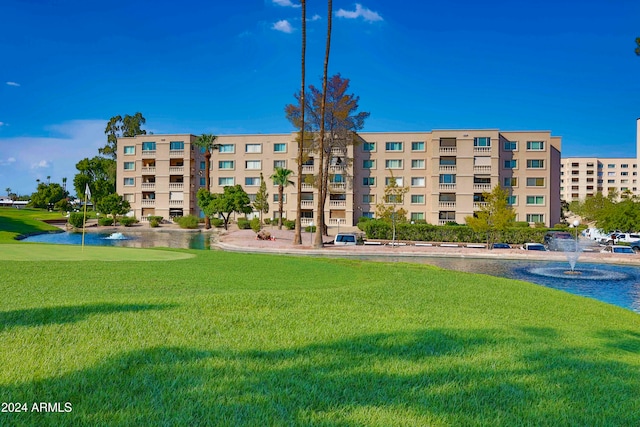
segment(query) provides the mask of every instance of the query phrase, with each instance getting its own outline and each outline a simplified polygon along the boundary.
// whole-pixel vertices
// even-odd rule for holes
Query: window
[[[411,222],[412,221],[424,221],[424,212],[412,212],[410,215]]]
[[[513,195],[509,196],[507,196],[507,204],[512,206],[517,205],[517,196]]]
[[[412,177],[411,180],[411,186],[414,187],[424,187],[425,185],[425,178],[423,177]]]
[[[526,221],[532,223],[544,223],[544,214],[527,214],[526,217]]]
[[[439,220],[444,221],[455,222],[455,211],[440,211],[439,214]]]
[[[184,142],[182,141],[171,141],[170,144],[170,150],[184,150]]]
[[[517,187],[517,178],[515,177],[506,177],[505,179],[504,177],[503,186],[506,187]]]
[[[411,162],[411,168],[414,169],[424,169],[425,167],[425,160],[423,159],[413,159]]]
[[[442,166],[456,166],[456,157],[440,157],[439,160],[439,165]]]
[[[124,170],[135,170],[135,162],[124,162]]]
[[[205,186],[206,184],[206,180],[205,182],[206,178],[204,177],[200,177],[200,186]]]
[[[261,169],[261,161],[259,160],[247,160],[249,161],[245,161],[245,169],[252,170]]]
[[[615,182],[615,179],[609,179],[607,182],[607,183],[612,184],[616,183]]]
[[[413,194],[415,195],[411,195],[411,203],[414,204],[424,204],[425,202],[425,196],[421,194]]]
[[[503,148],[504,151],[516,151],[517,149],[517,141],[504,141]]]
[[[527,168],[533,169],[538,168],[544,168],[544,160],[542,159],[531,159],[527,160]]]
[[[154,142],[143,142],[142,145],[142,150],[145,151],[155,151],[156,149],[156,143]]]
[[[614,172],[609,172],[608,171],[607,176],[614,176],[617,174]]]
[[[571,174],[574,175],[579,175],[579,171],[575,170],[573,170]]]
[[[273,195],[273,202],[279,202],[279,194],[275,193]],[[285,202],[286,204],[286,194],[283,194],[282,200],[284,204]]]
[[[621,172],[621,176],[628,176],[628,172],[624,171],[626,172]]]
[[[131,203],[134,202],[135,202],[135,195],[133,194],[123,194],[123,200],[125,200]]]
[[[367,212],[362,212],[362,216],[366,218],[372,219],[374,218],[374,214],[373,212],[365,211]]]
[[[364,194],[362,198],[362,202],[365,203],[375,203],[375,195],[369,194]]]
[[[366,186],[371,186],[375,185],[375,177],[364,177],[363,180],[363,185]]]
[[[246,144],[245,147],[245,153],[261,153],[262,151],[262,144]]]
[[[577,183],[581,180],[578,178],[572,178],[571,181],[573,184],[574,182]]]
[[[517,168],[517,160],[515,159],[511,159],[513,160],[505,160],[504,163],[504,168],[507,169],[513,169]]]
[[[287,164],[286,160],[274,160],[273,165],[274,163],[274,169],[279,168],[286,168]]]
[[[544,187],[545,183],[544,182],[544,178],[527,178],[526,182],[526,186],[529,187]]]
[[[287,151],[287,144],[285,143],[275,143],[274,146],[274,152],[279,153],[283,153]]]
[[[223,169],[234,169],[235,165],[233,164],[236,163],[232,160],[220,160],[218,163],[218,168],[222,170]]]
[[[235,153],[235,144],[221,144],[218,149],[219,153]]]
[[[473,183],[476,184],[491,184],[491,176],[489,175],[474,175],[474,178]]]
[[[245,177],[245,186],[259,186],[260,184],[260,178],[258,177]]]
[[[127,155],[135,155],[135,146],[124,146],[124,154]]]
[[[614,164],[608,164],[607,167],[611,169],[611,168],[615,168],[616,165]]]
[[[456,202],[456,193],[440,193],[439,196],[439,202]]]
[[[629,167],[629,165],[627,164],[621,164],[620,167],[624,169]]]
[[[411,150],[414,151],[425,151],[425,143],[426,142],[422,141],[411,142]]]
[[[221,186],[233,186],[235,182],[233,177],[219,177],[218,180],[218,185]]]
[[[402,160],[398,159],[393,159],[389,160],[385,160],[385,168],[390,169],[401,169],[402,167]]]
[[[375,160],[368,159],[364,159],[366,160],[363,160],[363,168],[366,169],[374,169],[375,167]]]
[[[403,177],[395,177],[396,186],[401,187],[403,186]],[[391,183],[391,177],[386,177],[385,180],[385,186],[389,186]]]
[[[491,138],[489,137],[475,137],[474,140],[474,147],[490,147],[491,145]]]
[[[124,185],[127,186],[134,186],[135,184],[135,178],[131,177],[132,178],[124,178]]]
[[[528,151],[543,151],[544,149],[544,141],[527,141],[526,146]]]
[[[205,161],[201,161],[199,167],[200,170],[205,170],[206,166],[206,162]]]
[[[375,146],[375,142],[364,142],[362,146],[363,151],[370,152],[376,151]]]
[[[526,199],[526,204],[529,205],[544,205],[544,196],[527,196]]]
[[[571,167],[575,168],[579,167],[579,163],[575,162],[571,164]]]
[[[456,175],[454,174],[440,174],[439,177],[439,183],[442,184],[455,184],[456,182]]]
[[[403,142],[386,142],[385,147],[386,151],[402,151]]]

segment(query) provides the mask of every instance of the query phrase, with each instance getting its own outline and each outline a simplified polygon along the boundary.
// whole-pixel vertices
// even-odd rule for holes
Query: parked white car
[[[603,243],[610,245],[622,242],[627,243],[631,243],[640,240],[640,234],[634,233],[612,233]]]
[[[635,255],[635,253],[633,249],[629,246],[628,246],[609,245],[602,249],[600,253],[624,254],[629,255]]]

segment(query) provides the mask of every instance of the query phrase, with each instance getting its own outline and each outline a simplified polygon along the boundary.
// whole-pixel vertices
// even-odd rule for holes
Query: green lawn
[[[18,209],[10,207],[0,207],[0,243],[16,243],[15,238],[20,235],[24,235],[59,230],[59,228],[42,222],[41,220],[54,219],[64,219],[60,212],[51,212],[41,209],[36,209],[24,208]]]
[[[124,425],[319,425],[332,426],[459,425],[498,426],[531,425],[627,426],[640,424],[640,315],[623,309],[527,283],[442,270],[422,265],[207,251],[155,251],[195,256],[163,262],[114,261],[7,261],[4,252],[16,245],[0,245],[0,402],[71,402],[72,413],[0,413],[0,425]]]

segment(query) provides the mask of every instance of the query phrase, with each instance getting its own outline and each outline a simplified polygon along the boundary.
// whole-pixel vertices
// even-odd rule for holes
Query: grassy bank
[[[18,236],[60,230],[56,227],[43,222],[41,220],[52,219],[63,219],[62,215],[58,212],[51,212],[41,209],[35,209],[23,208],[19,209],[8,207],[0,207],[0,243],[15,243]]]
[[[194,254],[193,258],[161,262],[0,261],[3,297],[0,301],[0,400],[14,402],[71,402],[71,413],[0,413],[0,424],[23,425],[340,425],[497,425],[638,425],[640,421],[640,317],[634,313],[605,304],[526,283],[442,270],[427,266],[204,251],[176,251]]]

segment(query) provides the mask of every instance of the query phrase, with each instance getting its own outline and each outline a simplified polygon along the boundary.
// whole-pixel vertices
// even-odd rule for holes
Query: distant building
[[[358,133],[356,146],[333,150],[330,168],[329,194],[325,206],[325,217],[328,225],[354,225],[361,216],[374,217],[377,203],[385,203],[384,190],[392,173],[399,185],[410,188],[404,200],[398,207],[407,210],[409,220],[440,224],[451,222],[461,223],[484,205],[483,194],[499,184],[509,191],[509,201],[517,215],[517,220],[551,226],[561,220],[560,185],[560,161],[561,138],[552,136],[549,131],[521,131],[505,132],[494,129],[470,130],[436,130],[429,132],[404,132]],[[151,215],[170,217],[192,214],[201,215],[196,199],[197,190],[205,186],[203,153],[193,144],[197,136],[187,134],[145,135],[118,139],[117,166],[117,192],[130,202],[134,215],[142,220]],[[219,135],[211,159],[211,193],[221,193],[224,186],[240,184],[253,200],[260,185],[260,172],[267,182],[270,200],[271,218],[278,216],[277,188],[269,178],[277,167],[289,168],[297,174],[297,154],[296,133],[264,135]],[[284,189],[284,217],[295,219],[297,192],[302,192],[302,225],[314,222],[318,193],[310,178],[318,172],[317,162],[312,152],[303,166],[304,182],[299,190],[293,185]]]

